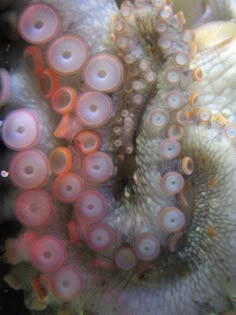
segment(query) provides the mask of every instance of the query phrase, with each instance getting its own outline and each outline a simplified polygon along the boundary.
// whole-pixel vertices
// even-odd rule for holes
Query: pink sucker
[[[45,62],[42,49],[40,47],[32,45],[31,45],[27,47],[24,52],[24,59],[27,66],[30,71],[36,75],[40,75],[44,69],[45,67]]]
[[[168,123],[170,119],[169,113],[167,111],[160,109],[155,109],[151,110],[147,118],[147,120],[151,127],[156,128],[164,128]]]
[[[62,115],[70,113],[73,110],[76,103],[77,97],[77,93],[75,89],[69,86],[62,86],[56,90],[52,97],[52,106],[55,112]]]
[[[188,122],[190,118],[190,116],[188,112],[184,110],[180,109],[182,110],[177,110],[179,111],[175,112],[175,119],[178,125],[185,126]]]
[[[48,49],[47,54],[47,58],[49,66],[56,72],[63,75],[71,74],[80,71],[87,61],[89,57],[89,49],[87,44],[83,38],[79,36],[69,35],[63,35],[51,43]]]
[[[33,278],[32,277],[31,284],[40,302],[45,302],[45,301],[48,296],[48,289],[47,287],[42,280],[42,276],[40,275],[41,276],[37,276]]]
[[[179,209],[175,207],[169,207],[164,209],[163,209],[160,214],[159,219],[160,225],[163,230],[170,233],[174,233],[179,231],[184,227],[185,223],[185,217],[182,211]]]
[[[45,4],[32,4],[27,7],[24,11],[20,18],[18,26],[19,33],[25,41],[35,44],[44,44],[49,42],[59,31],[61,24],[60,17],[56,10],[50,6]]]
[[[160,13],[159,14],[161,19],[165,21],[169,21],[173,16],[173,11],[171,7],[167,5],[160,11]]]
[[[182,78],[182,74],[181,70],[177,67],[170,66],[168,67],[167,67],[163,74],[164,78],[168,84],[172,84],[174,85],[180,82],[181,78]]]
[[[38,280],[40,283],[40,284],[44,289],[45,290],[48,292],[50,291],[50,274],[46,273],[40,273],[38,279]]]
[[[192,159],[193,158],[191,158],[187,156],[185,156],[182,160],[182,170],[185,175],[191,175],[193,173],[194,169],[194,163]]]
[[[99,135],[96,132],[88,130],[83,130],[76,136],[75,140],[75,144],[79,151],[86,155],[89,154],[93,153],[99,149],[101,145],[101,139]]]
[[[125,51],[127,51],[130,46],[130,41],[128,37],[124,36],[120,35],[122,36],[118,36],[116,40],[116,44],[119,49]]]
[[[46,99],[50,99],[53,95],[57,89],[59,84],[59,79],[57,74],[55,73],[50,69],[44,69],[40,74],[39,78],[39,82],[41,90],[43,95]]]
[[[142,92],[145,88],[145,82],[142,80],[134,80],[132,83],[132,88],[135,92],[142,93]]]
[[[73,158],[71,150],[68,148],[63,146],[59,146],[54,149],[49,157],[49,161],[52,172],[57,175],[64,173],[66,173],[70,170],[72,166]]]
[[[76,113],[81,122],[86,126],[91,127],[97,127],[106,124],[109,119],[111,116],[113,108],[111,99],[106,94],[94,91],[88,91],[81,95],[78,99],[78,101],[75,110]]]
[[[98,252],[108,250],[112,248],[114,244],[115,240],[115,233],[112,227],[109,225],[105,223],[96,223],[88,227],[85,237],[86,242],[91,249]]]
[[[27,150],[17,153],[13,158],[10,163],[10,172],[9,170],[11,180],[14,184],[20,188],[25,189],[32,189],[36,188],[41,187],[47,184],[49,176],[49,166],[48,159],[42,151],[34,149],[30,149],[32,150]]]
[[[4,122],[2,130],[2,138],[5,145],[11,149],[16,150],[21,150],[29,148],[35,145],[39,138],[40,131],[40,127],[38,119],[35,114],[28,110],[23,109],[21,110],[12,111],[7,117]]]
[[[191,73],[193,80],[199,82],[203,80],[204,74],[203,69],[201,67],[198,67],[194,68],[191,72]]]
[[[123,246],[119,248],[118,249],[115,253],[115,262],[118,267],[123,270],[130,270],[134,268],[136,266],[137,262],[137,258],[135,255],[134,250],[129,247],[125,247]]]
[[[184,97],[182,92],[176,90],[172,90],[167,92],[166,92],[164,96],[164,102],[167,107],[173,110],[175,110],[179,109],[183,106],[185,102]]]
[[[176,172],[167,172],[161,179],[161,186],[164,191],[169,194],[175,194],[179,193],[183,190],[185,182],[183,176],[180,174]]]
[[[144,100],[144,96],[140,94],[135,94],[132,96],[132,100],[135,105],[141,105]]]
[[[86,156],[83,161],[83,165],[82,169],[85,176],[88,181],[91,181],[96,183],[100,183],[104,182],[110,178],[112,176],[113,172],[113,163],[109,155],[103,152],[96,152]]]
[[[124,72],[123,66],[119,59],[112,55],[105,53],[100,53],[91,58],[84,70],[83,76],[85,84],[92,90],[96,90],[102,92],[110,92],[118,90],[122,84]]]
[[[71,242],[74,244],[75,244],[80,240],[82,239],[82,232],[81,228],[78,223],[78,222],[73,221],[69,221],[67,225],[68,231],[70,238]]]
[[[137,9],[141,9],[145,8],[146,4],[147,6],[147,1],[145,0],[135,0],[134,3],[135,8]]]
[[[212,111],[206,108],[202,108],[204,109],[200,109],[197,115],[198,119],[199,122],[202,123],[206,123],[206,124],[210,123],[212,116]],[[231,138],[233,139],[231,140],[235,140],[236,138],[236,133],[235,131],[236,128],[232,126],[232,132],[234,129],[235,136]],[[228,136],[229,136],[228,138],[230,139],[230,134],[231,132],[229,132]],[[230,128],[228,125],[229,129],[228,130],[230,131]],[[227,132],[226,135],[227,137]]]
[[[167,160],[169,160],[175,158],[180,154],[181,148],[180,144],[175,139],[169,138],[165,138],[167,139],[162,140],[159,146],[159,152],[162,157]]]
[[[46,224],[51,221],[54,210],[53,204],[51,198],[47,192],[43,190],[32,190],[26,191],[21,193],[16,200],[15,211],[16,216],[19,221],[24,225],[28,227],[34,228],[39,227]]]
[[[149,84],[152,83],[154,83],[156,80],[157,76],[155,72],[151,70],[150,70],[146,72],[144,76],[145,81]]]
[[[81,220],[77,221],[77,223],[80,229],[81,233],[81,236],[84,240],[85,238],[85,236],[89,227],[91,224],[91,222],[88,222],[84,220]]]
[[[6,254],[7,262],[8,264],[15,265],[22,261],[21,256],[20,256],[18,251],[17,250],[17,243],[15,239],[10,238],[6,240],[5,245]]]
[[[22,261],[28,261],[29,259],[30,253],[30,249],[32,245],[36,238],[36,234],[29,230],[27,230],[16,239],[8,239],[6,242],[6,249],[7,259],[9,263],[14,265],[17,264]]]
[[[181,247],[181,243],[183,240],[183,232],[177,232],[171,236],[168,242],[168,247],[169,251],[174,253],[178,251],[179,247],[180,245]]]
[[[185,50],[179,50],[181,51],[177,51],[174,55],[173,58],[175,63],[179,66],[185,66],[190,63],[189,62],[191,58],[190,54],[184,51]]]
[[[7,102],[9,96],[10,90],[10,77],[8,71],[2,68],[0,68],[0,106]]]
[[[70,265],[66,265],[64,266],[63,266],[54,274],[50,280],[50,287],[53,294],[54,295],[59,299],[63,301],[69,301],[74,299],[78,296],[79,296],[83,288],[84,284],[83,275],[80,270],[76,267]]]
[[[110,260],[104,257],[97,257],[94,261],[94,266],[100,269],[102,269],[108,271],[114,271],[114,267],[115,267],[113,262]]]
[[[79,175],[75,174],[76,173],[68,172],[70,173],[65,173],[58,175],[53,184],[53,193],[55,197],[56,198],[60,201],[66,203],[71,203],[73,202],[79,197],[83,190],[83,186],[84,186],[83,182]]]
[[[123,21],[122,21],[118,18],[114,18],[116,19],[111,19],[113,20],[113,24],[115,32],[118,33],[122,33],[124,30],[124,25]]]
[[[76,135],[82,128],[79,122],[78,121],[77,117],[76,117],[70,113],[68,114],[64,114],[61,119],[55,131],[54,130],[54,135],[56,138],[60,138],[65,139],[69,142],[71,143]]]
[[[167,137],[172,138],[176,140],[182,140],[183,137],[185,132],[183,127],[179,125],[175,124],[171,125],[170,125],[167,130]]]
[[[125,54],[124,60],[126,64],[131,65],[129,64],[134,64],[135,61],[136,63],[137,59],[136,55],[135,55],[131,53],[130,53],[126,55]]]
[[[162,9],[165,5],[165,0],[153,0],[151,1],[154,8]]]
[[[163,34],[164,33],[168,30],[169,26],[170,25],[166,22],[160,19],[157,19],[155,23],[155,29],[159,34]]]
[[[172,37],[168,36],[169,35],[164,35],[162,36],[161,36],[158,42],[159,47],[165,52],[172,48],[173,42],[173,41]]]
[[[30,252],[30,259],[32,263],[39,271],[44,272],[54,272],[62,266],[66,260],[67,254],[66,248],[64,242],[60,239],[52,235],[45,235],[35,240],[35,241],[32,245]]]
[[[134,247],[136,255],[140,260],[146,261],[150,261],[154,259],[159,255],[160,251],[160,243],[158,239],[154,234],[150,233],[142,233],[135,238]]]
[[[185,29],[182,34],[181,37],[182,41],[185,43],[189,44],[193,43],[194,39],[195,39],[195,35],[194,31],[189,29]]]
[[[129,20],[133,14],[133,7],[131,3],[132,2],[123,1],[120,8],[120,12],[123,18],[127,20]]]
[[[94,190],[90,190],[83,193],[79,199],[75,202],[74,207],[78,220],[84,220],[88,222],[97,222],[101,220],[107,215],[108,211],[108,206],[107,201],[103,194],[99,192]]]

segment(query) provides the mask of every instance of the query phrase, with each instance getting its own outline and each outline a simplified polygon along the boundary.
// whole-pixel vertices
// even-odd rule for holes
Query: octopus
[[[3,64],[0,73],[1,159],[0,163],[1,205],[0,219],[3,225],[9,220],[16,220],[21,227],[6,239],[2,259],[12,267],[3,279],[14,290],[23,290],[26,307],[35,315],[181,315],[223,315],[236,314],[236,37],[236,3],[232,0],[213,1],[151,0],[118,1],[110,0],[51,0],[13,1],[1,1],[2,18],[7,26],[4,31],[17,47],[16,57]],[[4,46],[5,55],[9,48]]]

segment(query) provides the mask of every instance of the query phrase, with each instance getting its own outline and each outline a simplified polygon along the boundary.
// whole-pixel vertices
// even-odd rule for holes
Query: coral
[[[181,0],[146,0],[124,1],[119,5],[112,0],[33,0],[18,7],[17,24],[7,19],[26,42],[20,65],[8,70],[0,69],[0,102],[4,116],[1,129],[1,138],[7,149],[1,164],[1,177],[10,183],[8,202],[3,202],[2,211],[18,220],[23,225],[19,235],[6,240],[5,260],[14,267],[4,278],[11,287],[25,290],[25,305],[35,314],[60,315],[100,315],[187,314],[192,315],[234,313],[235,303],[236,213],[234,188],[236,184],[236,102],[236,64],[235,15],[235,3],[231,1],[189,1],[187,5]],[[183,11],[175,11],[180,6],[190,20],[186,24]]]

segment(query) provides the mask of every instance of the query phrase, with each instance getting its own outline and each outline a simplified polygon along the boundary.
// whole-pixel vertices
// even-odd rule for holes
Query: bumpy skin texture
[[[27,4],[48,4],[58,12],[61,22],[58,37],[64,34],[80,35],[90,48],[87,63],[99,53],[115,56],[123,70],[122,80],[114,90],[102,91],[111,98],[113,109],[110,119],[103,126],[87,127],[79,122],[74,110],[64,120],[64,127],[51,107],[51,97],[44,96],[37,77],[27,66],[25,61],[10,73],[7,85],[2,80],[2,90],[7,86],[9,94],[1,99],[2,105],[10,111],[20,108],[27,108],[37,115],[40,126],[40,137],[35,147],[49,157],[54,148],[63,145],[71,150],[73,159],[70,171],[81,176],[86,191],[95,190],[102,194],[108,205],[108,215],[98,221],[114,231],[115,243],[107,250],[96,250],[87,239],[91,222],[85,224],[75,209],[82,206],[83,191],[74,202],[62,203],[53,189],[56,175],[51,173],[49,179],[43,188],[52,198],[54,209],[53,219],[48,223],[36,228],[24,226],[18,238],[8,240],[6,244],[6,260],[15,266],[5,279],[11,286],[25,291],[25,304],[34,314],[57,315],[141,315],[145,314],[156,315],[180,314],[201,315],[234,313],[236,268],[236,220],[234,187],[236,183],[236,100],[236,41],[234,36],[235,22],[235,1],[189,1],[187,5],[181,0],[174,1],[173,7],[185,11],[189,20],[186,28],[183,24],[182,14],[165,19],[171,7],[169,1],[159,9],[159,1],[136,1],[132,4],[124,1],[120,9],[113,0],[81,1],[44,0]],[[76,296],[67,300],[56,294],[51,282],[56,272],[41,270],[32,253],[37,239],[48,234],[62,240],[68,254],[62,265],[71,266],[80,272],[84,286]],[[97,151],[105,152],[113,162],[112,176],[107,180],[98,181],[90,178],[85,168],[89,165],[83,152],[78,152],[74,139],[80,131],[94,131],[101,137],[101,146]],[[147,261],[134,251],[135,242],[142,233],[149,233],[160,241],[160,254]],[[163,208],[178,207],[184,215],[185,224],[176,234],[168,231],[160,219]],[[79,96],[92,88],[86,85],[86,69],[78,73],[58,76],[59,85],[71,85],[76,89]],[[12,186],[4,200],[2,217],[14,216],[15,201],[22,191],[14,187],[14,175],[10,173]],[[173,158],[167,158],[160,145],[167,138],[180,143],[181,149]],[[155,26],[163,21],[172,27],[164,33],[172,43],[170,49]],[[177,90],[185,100],[181,107],[176,108],[176,98],[168,103],[166,95]],[[9,172],[11,158],[17,153],[9,150],[2,161],[1,169]],[[189,61],[183,66],[174,61],[174,55],[180,51],[186,53]],[[122,258],[120,265],[116,253],[126,247],[132,258]],[[170,172],[176,176],[169,183],[164,180]],[[184,29],[195,28],[195,43],[191,32]],[[171,243],[170,238],[179,235],[179,241]],[[42,44],[44,57],[47,52],[47,44]],[[128,270],[124,269],[130,262],[135,264]],[[218,37],[210,30],[218,29]],[[135,56],[135,61],[131,62],[130,55]],[[68,281],[61,286],[67,289]],[[177,112],[183,119],[176,119]],[[179,74],[181,79],[174,82]]]

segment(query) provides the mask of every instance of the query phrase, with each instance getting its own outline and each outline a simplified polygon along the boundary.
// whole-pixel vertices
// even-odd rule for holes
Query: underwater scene
[[[143,0],[125,1],[103,0],[0,0],[0,279],[0,315],[236,315],[236,0]]]

